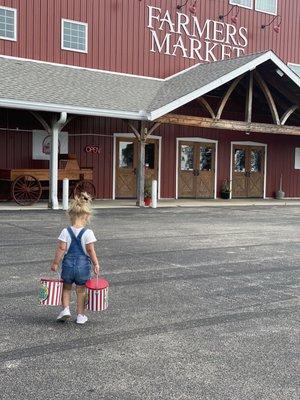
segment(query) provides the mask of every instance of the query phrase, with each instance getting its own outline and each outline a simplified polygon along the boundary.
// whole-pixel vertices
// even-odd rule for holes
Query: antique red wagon
[[[0,181],[8,182],[7,189],[7,198],[13,198],[19,205],[32,205],[40,200],[43,190],[49,190],[49,184],[50,174],[48,169],[33,169],[26,168],[22,169],[0,169]],[[80,168],[75,154],[69,154],[67,155],[61,155],[59,161],[58,180],[61,181],[67,177],[70,181],[70,195],[77,195],[84,191],[95,197],[95,188],[92,182],[93,176],[93,170],[88,168]]]

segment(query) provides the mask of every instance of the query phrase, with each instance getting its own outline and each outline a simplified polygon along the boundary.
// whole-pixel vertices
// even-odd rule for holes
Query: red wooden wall
[[[273,197],[275,192],[279,187],[280,174],[283,173],[283,189],[288,197],[300,197],[300,170],[294,170],[295,152],[295,147],[300,147],[300,138],[291,136],[260,134],[253,133],[248,135],[242,132],[233,132],[209,129],[162,125],[155,131],[155,135],[162,135],[161,174],[161,198],[174,198],[176,191],[175,183],[177,162],[176,157],[176,137],[200,137],[218,140],[218,178],[217,187],[219,192],[224,179],[229,179],[230,173],[230,141],[249,141],[267,144],[267,197]],[[97,188],[97,198],[112,198],[113,176],[113,133],[123,133],[128,132],[128,128],[121,120],[105,118],[80,117],[73,120],[64,130],[69,133],[69,152],[77,154],[79,164],[82,168],[87,167],[94,169],[94,183]],[[31,132],[25,132],[30,129],[42,129],[26,111],[16,111],[0,109],[0,126],[8,128],[8,130],[0,130],[0,168],[16,168],[20,167],[39,168],[48,168],[48,162],[32,160],[32,139]],[[100,155],[84,152],[85,145],[100,145]],[[19,132],[9,130],[9,129],[19,127]],[[78,134],[81,136],[72,136]]]
[[[164,11],[169,10],[173,18],[176,13],[176,5],[184,1],[176,0],[35,0],[0,0],[0,5],[18,9],[18,42],[12,42],[5,40],[0,40],[0,54],[48,61],[149,76],[164,77],[186,68],[199,61],[150,52],[150,31],[147,27],[148,22],[147,5],[159,7]],[[240,7],[240,12],[238,17],[237,28],[244,25],[248,30],[249,43],[246,54],[271,49],[286,62],[300,63],[300,48],[299,44],[300,30],[299,18],[300,14],[300,0],[278,0],[278,12],[282,17],[281,31],[278,35],[270,28],[264,30],[260,29],[261,24],[267,23],[272,19],[272,15]],[[88,54],[83,54],[60,49],[61,39],[61,18],[65,18],[89,23],[89,49]],[[196,16],[202,24],[206,19],[218,20],[218,16],[227,12],[230,7],[229,0],[198,0]],[[187,5],[182,11],[189,14]],[[230,23],[231,14],[224,21]]]

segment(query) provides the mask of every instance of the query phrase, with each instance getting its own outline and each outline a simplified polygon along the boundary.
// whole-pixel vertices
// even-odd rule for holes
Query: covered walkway
[[[275,206],[300,206],[300,199],[286,199],[282,200],[272,199],[232,199],[228,200],[218,199],[162,199],[158,201],[157,207],[160,208],[193,207],[223,207],[268,206],[268,207]],[[121,200],[94,200],[93,207],[95,210],[100,209],[112,209],[116,208],[120,209],[125,208],[138,208],[135,199],[129,199]],[[28,207],[20,206],[14,202],[0,202],[0,211],[7,211],[18,210],[22,211],[43,210],[47,209],[48,205],[47,201],[42,201],[40,202]],[[61,204],[59,209],[62,209]]]

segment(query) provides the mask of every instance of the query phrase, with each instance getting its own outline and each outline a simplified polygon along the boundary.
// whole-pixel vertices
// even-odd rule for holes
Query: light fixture
[[[195,0],[192,2],[194,3],[189,6],[189,11],[193,14],[197,13],[196,12],[196,6],[197,0]],[[186,0],[184,3],[177,5],[176,9],[180,10],[190,1],[188,0]]]
[[[261,29],[264,29],[272,24],[275,20],[279,18],[279,22],[275,25],[274,24],[273,30],[277,33],[281,32],[280,31],[280,26],[282,22],[282,18],[281,15],[276,15],[278,16],[273,17],[271,21],[267,24],[265,24],[261,25]]]
[[[235,9],[236,9],[236,13],[231,19],[232,23],[235,24],[236,24],[238,19],[238,15],[240,11],[240,9],[237,5],[233,5],[235,6],[231,7],[229,11],[224,15],[219,15],[219,19],[221,20],[225,20],[223,19],[228,16],[231,12],[232,11]]]
[[[284,73],[281,69],[277,68],[276,71],[276,72],[281,78],[284,74]]]

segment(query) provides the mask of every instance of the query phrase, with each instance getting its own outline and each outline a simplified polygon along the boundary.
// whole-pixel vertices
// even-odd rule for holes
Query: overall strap
[[[84,249],[83,249],[81,241],[81,238],[83,234],[86,230],[86,228],[83,228],[80,232],[76,238],[76,236],[73,231],[71,227],[69,226],[67,229],[70,235],[72,241],[76,241],[75,242],[84,255],[85,255]]]
[[[86,228],[82,228],[82,229],[79,233],[77,237],[77,239],[81,241],[81,239],[83,235],[86,231],[87,229]]]

